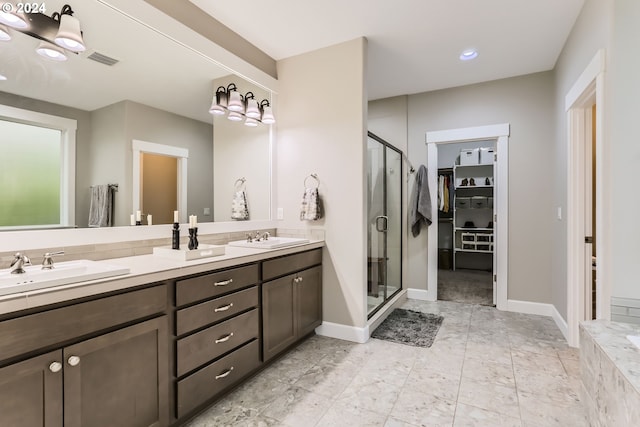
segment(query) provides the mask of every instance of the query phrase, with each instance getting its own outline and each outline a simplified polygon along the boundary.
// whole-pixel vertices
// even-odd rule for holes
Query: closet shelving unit
[[[454,234],[453,269],[456,270],[457,258],[461,253],[472,254],[493,254],[494,242],[493,215],[494,211],[493,206],[494,187],[493,164],[474,164],[472,165],[454,165],[453,172],[455,187],[454,195],[453,224]],[[472,178],[474,185],[470,185]]]
[[[452,186],[449,197],[449,209],[446,213],[438,209],[438,216],[439,238],[438,247],[439,251],[438,255],[439,257],[438,264],[439,268],[451,270],[453,267],[453,253],[454,249],[453,245],[454,203],[454,192]],[[438,176],[447,176],[453,183],[453,168],[438,168]]]

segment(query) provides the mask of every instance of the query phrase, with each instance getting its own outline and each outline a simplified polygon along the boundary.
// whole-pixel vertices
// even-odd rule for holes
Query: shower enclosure
[[[403,177],[402,160],[402,152],[372,133],[368,132],[367,167],[368,227],[367,294],[367,313],[369,318],[391,298],[402,289],[402,188]]]

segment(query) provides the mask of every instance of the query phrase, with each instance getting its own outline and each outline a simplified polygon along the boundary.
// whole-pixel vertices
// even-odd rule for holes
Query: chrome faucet
[[[43,258],[42,265],[42,269],[44,270],[49,269],[49,270],[54,268],[53,258],[52,257],[56,255],[62,255],[66,252],[62,251],[57,251],[59,252],[55,252],[49,253],[50,252],[45,253]]]
[[[267,231],[268,232],[264,232],[263,235],[263,240],[265,240],[265,241],[269,239],[270,235],[271,234]]]
[[[10,265],[10,274],[23,274],[26,272],[23,267],[26,265],[31,265],[30,259],[24,254],[18,252],[15,255],[13,260]]]

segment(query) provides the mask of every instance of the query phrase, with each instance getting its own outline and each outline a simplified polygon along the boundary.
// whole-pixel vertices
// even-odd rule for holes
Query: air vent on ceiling
[[[120,61],[103,54],[96,51],[92,51],[87,57],[87,58],[103,64],[108,66],[112,66],[118,63]]]

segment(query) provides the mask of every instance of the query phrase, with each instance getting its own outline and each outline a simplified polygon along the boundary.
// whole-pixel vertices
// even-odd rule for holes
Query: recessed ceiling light
[[[464,51],[460,54],[459,58],[464,61],[471,60],[477,57],[478,56],[478,52],[474,49],[469,49]]]

